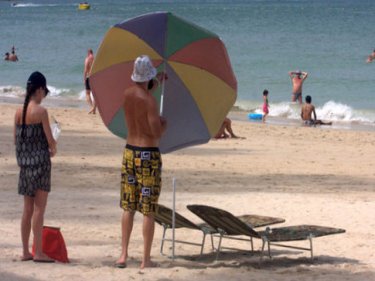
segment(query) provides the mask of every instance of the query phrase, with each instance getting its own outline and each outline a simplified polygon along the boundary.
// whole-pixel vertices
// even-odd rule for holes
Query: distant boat
[[[90,9],[90,4],[89,4],[86,2],[82,3],[79,3],[78,8],[80,10],[86,10]]]

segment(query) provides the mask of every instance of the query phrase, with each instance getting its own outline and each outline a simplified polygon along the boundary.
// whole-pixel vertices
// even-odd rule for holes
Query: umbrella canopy
[[[102,119],[111,132],[120,137],[126,138],[127,130],[123,106],[125,89],[135,84],[130,79],[135,59],[141,55],[148,55],[157,69],[166,72],[168,77],[163,86],[158,88],[155,94],[162,110],[161,115],[167,119],[167,129],[160,141],[160,151],[166,153],[192,145],[205,143],[216,134],[228,112],[236,100],[237,84],[225,46],[217,35],[168,12],[158,12],[140,16],[115,25],[106,34],[99,48],[91,70],[90,79],[90,85]]]

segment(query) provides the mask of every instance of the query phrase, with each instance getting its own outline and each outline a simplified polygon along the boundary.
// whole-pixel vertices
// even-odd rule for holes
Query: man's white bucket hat
[[[152,79],[156,76],[157,72],[157,69],[153,66],[151,61],[149,57],[147,55],[144,55],[140,56],[135,60],[134,65],[133,72],[131,76],[132,81],[137,82],[144,82],[148,81]]]

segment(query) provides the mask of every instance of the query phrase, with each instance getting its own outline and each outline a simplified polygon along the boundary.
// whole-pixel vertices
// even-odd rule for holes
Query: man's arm
[[[302,72],[302,76],[303,76],[302,80],[305,80],[307,78],[308,74],[307,72]]]
[[[163,72],[159,72],[153,80],[153,86],[150,90],[149,88],[149,91],[152,95],[158,87],[162,85],[161,84],[163,81],[168,79],[167,75]]]
[[[289,71],[288,73],[291,79],[292,79],[294,74],[295,74],[295,72]]]
[[[314,122],[317,120],[316,115],[315,107],[313,105],[313,109],[311,110],[313,110]]]

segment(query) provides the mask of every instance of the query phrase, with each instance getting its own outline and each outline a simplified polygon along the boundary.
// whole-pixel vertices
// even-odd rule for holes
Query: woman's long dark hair
[[[26,94],[23,107],[22,120],[22,136],[26,135],[25,134],[26,120],[27,108],[30,101],[30,99],[36,92],[36,90],[40,87],[37,87],[33,85],[30,83],[28,83],[27,86],[26,90]]]

